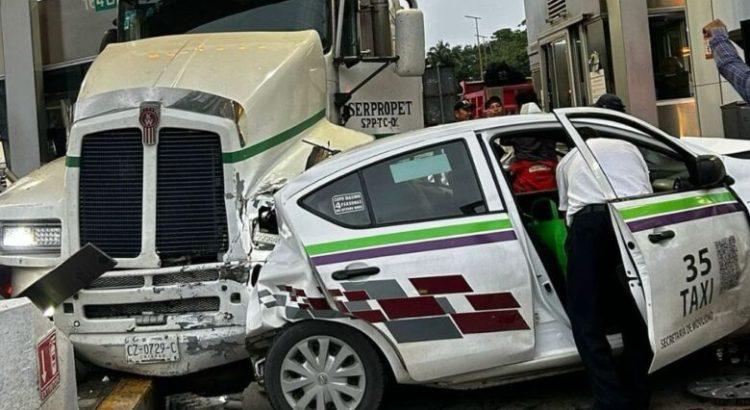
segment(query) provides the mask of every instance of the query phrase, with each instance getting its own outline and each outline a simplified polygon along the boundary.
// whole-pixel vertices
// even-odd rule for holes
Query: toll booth
[[[545,109],[591,105],[603,92],[615,93],[623,99],[631,113],[658,126],[675,136],[724,137],[721,107],[741,98],[720,76],[702,35],[702,28],[713,19],[720,18],[733,30],[739,29],[741,21],[750,19],[750,2],[743,0],[525,0],[532,74],[541,102]]]

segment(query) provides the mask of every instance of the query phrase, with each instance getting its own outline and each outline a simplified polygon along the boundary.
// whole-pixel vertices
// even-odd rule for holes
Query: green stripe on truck
[[[75,157],[67,156],[65,160],[65,163],[66,167],[73,168],[79,168],[80,166],[80,157]]]
[[[271,137],[261,142],[238,151],[233,152],[223,153],[222,157],[224,164],[230,164],[240,162],[251,158],[277,146],[289,140],[310,128],[325,117],[326,113],[325,108],[323,110],[299,124],[277,135]]]
[[[271,137],[261,142],[238,151],[223,153],[222,156],[223,163],[230,164],[240,162],[251,158],[277,146],[297,136],[312,127],[326,116],[326,110],[324,109],[297,125],[277,135]],[[65,163],[67,167],[76,168],[80,167],[80,157],[72,157],[68,156]]]

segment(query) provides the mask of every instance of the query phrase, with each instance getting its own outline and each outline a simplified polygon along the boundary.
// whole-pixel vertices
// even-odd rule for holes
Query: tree
[[[527,52],[528,42],[526,30],[515,30],[506,28],[496,31],[489,42],[482,45],[482,52],[486,58],[485,65],[492,76],[505,78],[522,79],[530,75],[529,59]],[[427,54],[427,63],[435,66],[438,62],[443,66],[454,66],[458,80],[480,80],[477,46],[473,45],[459,46],[453,46],[443,41],[439,41],[435,46],[431,47]]]
[[[431,47],[427,54],[427,63],[431,65],[452,66],[456,65],[456,59],[452,49],[451,50],[450,44],[440,40],[435,46]]]
[[[489,44],[489,61],[498,63],[505,62],[509,67],[522,73],[526,76],[530,76],[530,66],[528,54],[528,39],[526,30],[514,30],[506,28],[497,31],[493,33],[493,37]]]

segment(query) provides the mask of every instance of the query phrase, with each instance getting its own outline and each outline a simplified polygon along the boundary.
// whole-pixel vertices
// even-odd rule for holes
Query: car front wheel
[[[378,408],[384,392],[384,372],[382,363],[373,347],[366,338],[354,330],[345,326],[332,323],[311,321],[298,324],[280,334],[271,348],[267,357],[265,379],[271,403],[275,409],[305,409],[328,410],[360,409],[365,410]]]

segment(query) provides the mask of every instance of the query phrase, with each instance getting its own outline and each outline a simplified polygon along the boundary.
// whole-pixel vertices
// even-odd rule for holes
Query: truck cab
[[[0,266],[11,271],[13,294],[18,294],[89,242],[117,260],[117,266],[54,310],[55,324],[70,337],[78,357],[101,367],[150,376],[183,375],[244,359],[250,277],[264,261],[264,252],[273,247],[273,234],[259,231],[260,211],[274,204],[264,201],[291,178],[328,156],[371,141],[376,133],[390,134],[421,126],[421,86],[420,75],[424,68],[424,29],[421,11],[392,2],[296,0],[206,2],[136,0],[119,2],[117,42],[107,45],[87,73],[73,111],[65,156],[22,178],[0,196]],[[376,35],[390,46],[384,56],[363,48],[364,21],[374,27],[376,9],[381,13]],[[357,104],[368,107],[368,118],[390,112],[389,118],[361,133]]]

